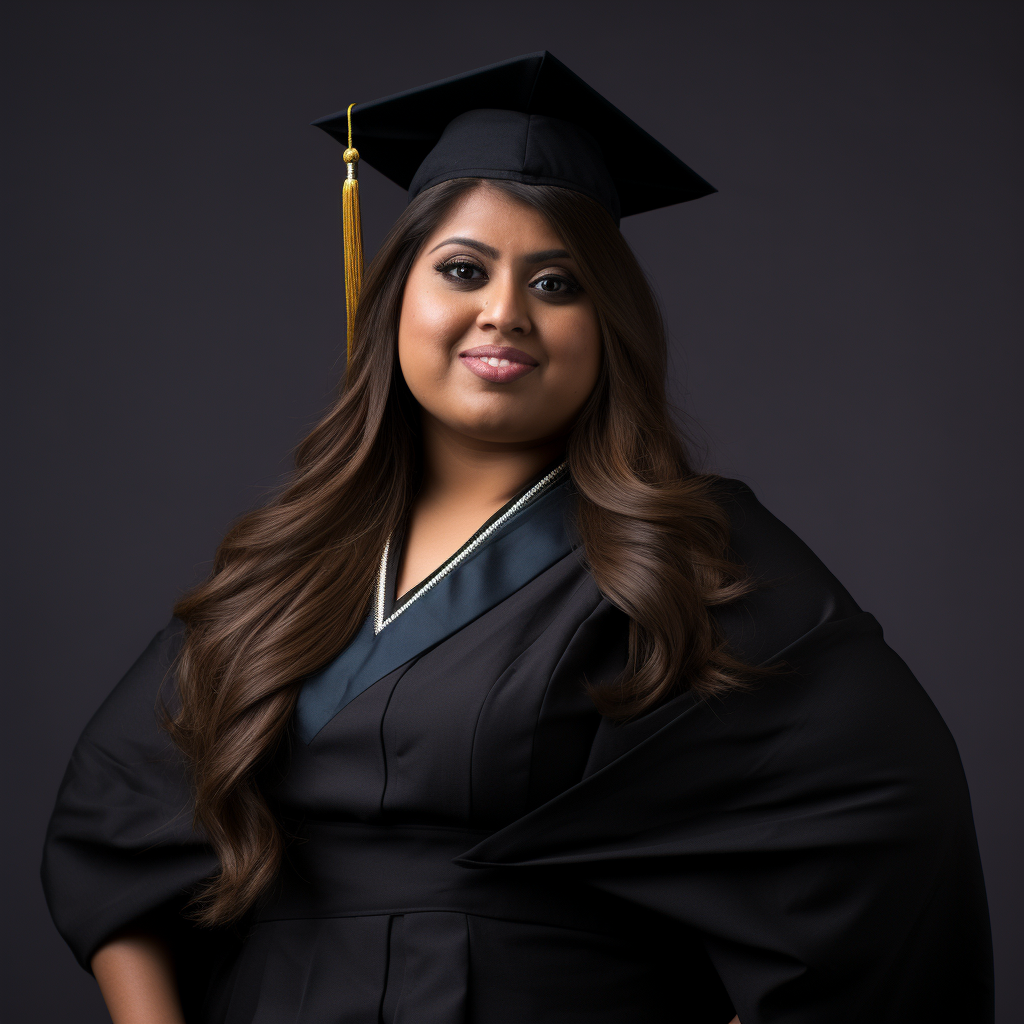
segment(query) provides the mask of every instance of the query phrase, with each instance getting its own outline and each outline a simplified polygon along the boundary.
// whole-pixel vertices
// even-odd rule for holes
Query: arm
[[[172,958],[166,945],[154,936],[138,933],[124,933],[102,946],[92,958],[91,966],[114,1024],[185,1024],[176,982]]]
[[[788,670],[757,686],[708,702],[681,695],[676,717],[576,785],[480,843],[454,862],[468,866],[579,866],[589,885],[650,909],[698,933],[743,1024],[816,1024],[843,1019],[885,1024],[939,1020],[993,1024],[991,946],[983,880],[963,770],[952,739],[924,691],[884,641],[873,618],[860,614],[816,626],[784,653]]]

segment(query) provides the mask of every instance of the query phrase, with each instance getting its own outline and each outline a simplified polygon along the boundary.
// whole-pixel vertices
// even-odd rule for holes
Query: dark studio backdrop
[[[325,406],[341,369],[344,338],[338,207],[342,149],[307,122],[343,107],[532,50],[549,49],[721,189],[717,196],[623,222],[662,299],[671,335],[675,399],[702,424],[709,466],[749,482],[768,506],[803,537],[885,627],[889,641],[917,673],[956,736],[971,785],[994,922],[1001,1024],[1023,1021],[1020,854],[1021,705],[1020,268],[1019,4],[982,2],[395,3],[35,2],[7,7],[3,134],[12,222],[5,335],[9,541],[3,704],[5,908],[0,1016],[5,1024],[86,1024],[107,1019],[93,981],[78,968],[49,921],[37,878],[42,835],[69,752],[84,723],[206,565],[226,524],[280,481],[292,448]],[[363,164],[364,228],[371,253],[404,203],[404,194]]]

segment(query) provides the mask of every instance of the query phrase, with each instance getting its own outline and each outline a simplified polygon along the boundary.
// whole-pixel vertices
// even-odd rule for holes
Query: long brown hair
[[[639,714],[682,687],[708,695],[735,684],[744,671],[721,644],[708,609],[740,595],[745,584],[727,557],[728,520],[713,494],[714,478],[695,474],[670,416],[664,390],[668,358],[660,312],[641,268],[608,213],[592,200],[563,188],[460,178],[432,187],[408,205],[367,270],[355,331],[354,352],[337,402],[297,448],[294,476],[274,501],[238,519],[221,542],[210,577],[178,602],[175,612],[187,625],[177,668],[179,709],[167,726],[192,767],[196,825],[213,845],[222,867],[195,900],[195,917],[204,924],[220,924],[239,918],[273,880],[282,856],[283,834],[258,786],[258,775],[285,733],[302,679],[327,664],[352,638],[366,616],[381,549],[410,509],[422,474],[418,410],[397,366],[397,332],[405,281],[421,247],[461,197],[477,187],[495,188],[540,211],[550,222],[579,267],[580,283],[598,311],[604,350],[599,380],[567,439],[567,460],[578,495],[578,526],[588,567],[602,593],[630,617],[629,662],[620,681],[591,695],[603,714],[621,718]]]

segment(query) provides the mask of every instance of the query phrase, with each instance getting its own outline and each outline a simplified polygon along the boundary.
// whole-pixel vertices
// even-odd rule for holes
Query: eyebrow
[[[455,236],[445,239],[429,251],[432,253],[446,245],[457,244],[466,246],[475,249],[491,259],[498,259],[500,255],[499,251],[493,247],[472,238]],[[524,262],[536,264],[547,262],[553,259],[562,258],[571,258],[569,252],[563,249],[555,248],[527,254]]]
[[[571,258],[570,253],[563,249],[556,248],[532,253],[525,257],[526,262],[533,263],[544,263],[553,259],[566,258]]]
[[[445,245],[458,244],[473,248],[487,256],[493,259],[497,259],[499,255],[498,250],[486,244],[467,237],[451,237],[446,239],[429,251],[432,253]]]

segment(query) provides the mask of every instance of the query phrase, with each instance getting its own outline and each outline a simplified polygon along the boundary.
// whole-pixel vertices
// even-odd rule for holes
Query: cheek
[[[602,349],[599,326],[596,312],[590,304],[557,311],[560,315],[552,317],[547,330],[548,348],[550,367],[560,386],[573,392],[584,391],[589,394],[599,374]]]
[[[446,293],[426,282],[411,277],[403,297],[399,326],[399,355],[402,366],[425,363],[447,363],[451,351],[473,321],[474,313],[463,300],[463,296]]]

